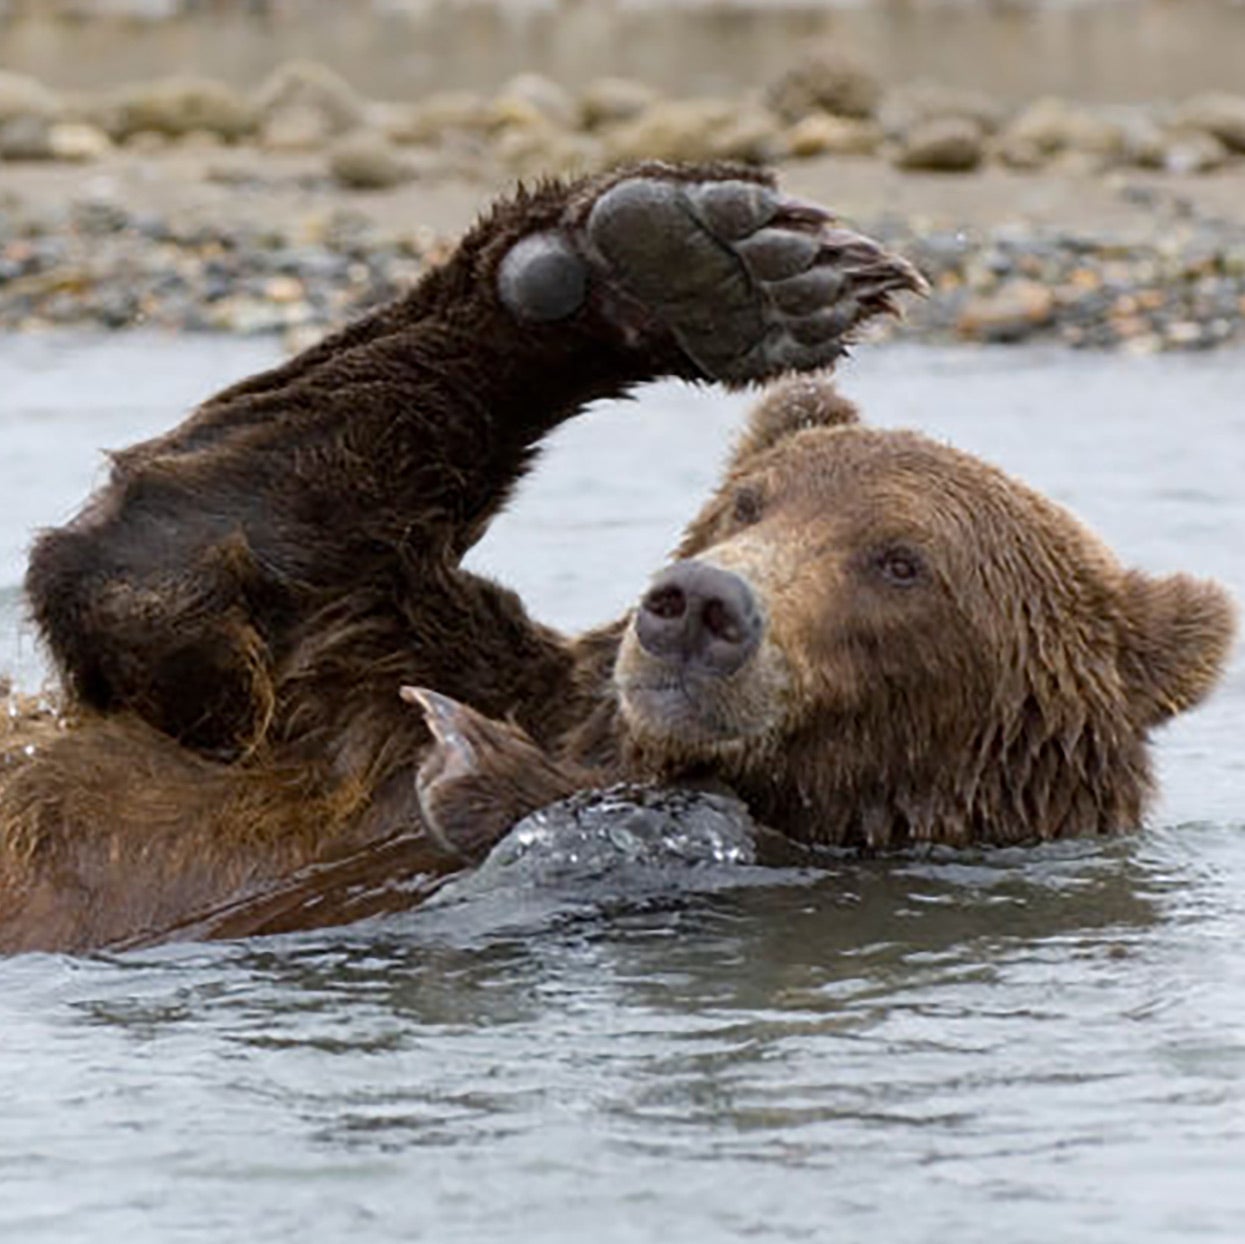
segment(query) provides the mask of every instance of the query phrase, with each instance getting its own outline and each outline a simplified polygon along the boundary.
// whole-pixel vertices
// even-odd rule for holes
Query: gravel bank
[[[1182,101],[1109,108],[1049,97],[1011,108],[980,93],[926,81],[889,89],[868,68],[829,45],[806,51],[763,89],[714,98],[673,98],[638,80],[598,79],[576,93],[533,73],[516,76],[489,95],[457,91],[405,103],[365,98],[325,65],[289,62],[246,93],[213,78],[164,77],[95,95],[59,93],[30,78],[0,71],[0,329],[27,330],[62,326],[285,334],[294,348],[402,289],[440,255],[488,197],[518,179],[604,168],[643,158],[736,160],[779,167],[785,185],[838,208],[850,222],[895,244],[919,262],[934,291],[904,324],[878,330],[926,339],[1007,342],[1046,337],[1072,345],[1145,351],[1207,348],[1245,338],[1245,96],[1209,91]]]
[[[27,331],[61,327],[284,334],[293,349],[399,291],[447,252],[453,237],[497,188],[480,181],[412,182],[375,196],[345,193],[304,163],[234,159],[232,164],[131,161],[110,168],[46,170],[7,180],[0,198],[0,330]],[[1001,342],[1049,339],[1077,346],[1136,350],[1197,349],[1245,340],[1245,221],[1158,183],[1096,187],[1097,201],[1074,179],[1032,212],[1013,195],[1016,180],[993,185],[988,178],[959,179],[950,199],[943,180],[904,178],[905,194],[893,210],[885,171],[858,161],[828,160],[782,171],[794,190],[842,207],[853,223],[889,241],[915,260],[932,282],[933,295],[902,322],[879,330],[913,339]]]

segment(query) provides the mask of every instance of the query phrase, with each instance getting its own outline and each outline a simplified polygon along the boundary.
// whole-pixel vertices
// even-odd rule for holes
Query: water
[[[1240,660],[1217,698],[1161,736],[1165,797],[1148,831],[1124,841],[842,865],[825,876],[714,869],[678,892],[599,890],[591,904],[506,883],[404,918],[314,935],[80,959],[35,955],[0,962],[0,1240],[81,1242],[507,1240],[696,1243],[720,1240],[1146,1244],[1245,1239],[1245,785],[1240,742],[1245,673]],[[844,382],[878,424],[916,424],[998,461],[1079,510],[1132,562],[1215,575],[1245,599],[1245,355],[1138,360],[1022,350],[978,353],[890,347],[861,353]],[[565,429],[529,491],[475,557],[519,585],[540,615],[572,627],[607,616],[636,593],[713,476],[741,402],[710,393],[662,388]],[[99,466],[94,450],[152,432],[205,392],[266,361],[263,343],[126,338],[0,340],[0,585],[15,585],[28,528],[69,513]],[[0,667],[34,663],[29,638],[0,651]]]

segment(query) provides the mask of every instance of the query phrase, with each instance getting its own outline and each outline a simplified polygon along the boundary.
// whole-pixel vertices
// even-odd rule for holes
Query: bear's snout
[[[712,673],[725,676],[738,671],[756,651],[765,626],[752,589],[738,574],[703,562],[691,560],[676,563],[659,574],[640,603],[635,622],[636,639],[649,655],[663,661],[699,665]]]

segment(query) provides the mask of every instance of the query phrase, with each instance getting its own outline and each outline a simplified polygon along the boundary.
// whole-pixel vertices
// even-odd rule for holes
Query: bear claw
[[[816,205],[784,197],[764,184],[738,179],[687,182],[645,174],[618,182],[596,198],[582,227],[584,254],[595,259],[604,281],[641,306],[673,335],[683,352],[710,377],[730,381],[756,380],[787,369],[810,369],[830,364],[843,353],[853,329],[875,314],[897,312],[895,297],[900,291],[924,292],[925,282],[909,263],[859,234],[835,227],[831,215]]]
[[[415,776],[415,796],[422,822],[430,839],[449,854],[472,863],[482,858],[520,817],[567,794],[574,784],[515,724],[490,719],[471,707],[426,687],[402,686],[401,698],[422,712],[431,739]]]
[[[552,323],[578,313],[596,287],[598,308],[634,343],[658,328],[673,338],[683,353],[708,377],[728,381],[758,380],[781,371],[827,366],[843,353],[854,329],[874,315],[897,312],[896,294],[925,291],[925,282],[909,263],[859,234],[835,226],[832,215],[817,205],[783,196],[764,183],[729,177],[691,181],[647,173],[622,179],[569,211],[564,227],[531,235],[514,244],[499,266],[498,287],[503,303],[519,318],[536,323]]]

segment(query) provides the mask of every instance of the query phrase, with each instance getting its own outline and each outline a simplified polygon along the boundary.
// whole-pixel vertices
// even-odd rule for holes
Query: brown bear
[[[0,950],[71,949],[307,928],[409,907],[486,850],[516,817],[571,791],[626,780],[730,787],[775,841],[881,849],[917,842],[1002,843],[1123,830],[1139,823],[1150,784],[1146,742],[1152,727],[1203,697],[1221,672],[1234,628],[1231,604],[1217,585],[1127,571],[1071,516],[990,466],[913,433],[868,430],[823,379],[788,380],[759,406],[722,484],[632,614],[573,640],[530,621],[514,594],[459,567],[553,428],[592,401],[662,374],[741,383],[832,364],[858,325],[922,283],[910,266],[749,170],[646,165],[592,181],[547,184],[497,205],[413,291],[283,366],[224,391],[171,433],[116,455],[111,480],[73,523],[39,538],[26,584],[33,611],[61,673],[76,722],[0,778]]]

